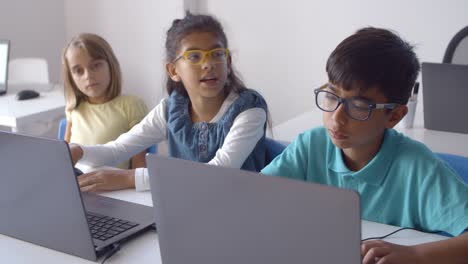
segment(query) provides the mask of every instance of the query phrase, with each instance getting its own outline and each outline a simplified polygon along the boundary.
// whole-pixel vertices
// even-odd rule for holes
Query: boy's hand
[[[86,192],[90,191],[92,192],[109,191],[133,188],[135,187],[134,170],[99,170],[88,173],[82,175],[78,177],[78,181],[80,188],[81,192]]]
[[[361,246],[361,255],[363,260],[362,263],[365,264],[391,264],[396,263],[400,264],[411,263],[428,263],[424,259],[421,253],[417,250],[417,246],[405,246],[394,244],[380,240],[373,241],[368,241],[364,242]]]

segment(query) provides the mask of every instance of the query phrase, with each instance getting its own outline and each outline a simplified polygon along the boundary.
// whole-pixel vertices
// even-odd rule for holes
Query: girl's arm
[[[69,143],[71,138],[71,131],[72,123],[67,121],[65,133],[64,137],[64,141],[65,141]]]
[[[212,164],[227,167],[240,168],[259,140],[264,134],[264,128],[266,121],[266,112],[260,108],[254,108],[243,112],[235,119],[222,147],[217,152],[215,156],[208,164]],[[131,185],[136,187],[137,191],[149,190],[149,176],[146,168],[136,168],[138,169],[127,171],[134,175]],[[165,132],[166,126],[165,117],[163,113],[164,107],[160,108],[160,118],[151,118],[151,120],[158,120],[162,122],[159,126],[164,132],[164,140],[166,136]],[[95,186],[85,190],[96,190],[99,186],[90,180],[79,184],[82,188],[86,185]],[[145,128],[138,128],[139,124],[132,129],[143,129]],[[141,122],[147,122],[146,120],[151,113]],[[150,133],[144,133],[147,135],[155,135]],[[149,147],[152,143],[144,147]],[[97,179],[98,177],[94,177],[91,179]],[[129,189],[130,185],[125,185]],[[104,176],[105,172],[101,172]],[[159,133],[163,133],[161,130]]]
[[[252,108],[241,113],[237,116],[221,148],[216,152],[215,156],[208,164],[234,168],[240,168],[243,164],[265,132],[266,116],[265,110],[261,108]]]
[[[160,142],[166,139],[166,124],[164,108],[165,110],[165,101],[164,100],[154,108],[141,122],[137,124],[129,131],[119,136],[116,140],[102,145],[88,146],[82,146],[83,152],[83,157],[80,161],[81,163],[95,167],[106,165],[113,165],[128,159],[152,145]]]
[[[264,128],[266,121],[266,111],[260,108],[254,108],[245,111],[239,114],[234,121],[232,126],[226,138],[222,147],[217,151],[215,157],[207,164],[236,168],[240,168],[250,154],[260,138],[264,135]],[[135,169],[135,187],[137,191],[149,190],[149,177],[147,169]]]

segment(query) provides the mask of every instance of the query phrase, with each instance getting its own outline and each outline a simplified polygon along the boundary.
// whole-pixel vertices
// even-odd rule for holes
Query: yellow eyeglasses
[[[193,65],[199,65],[205,62],[207,56],[210,57],[211,61],[216,64],[226,63],[229,54],[229,50],[226,48],[217,48],[208,51],[198,50],[189,50],[185,51],[182,55],[178,57],[173,61],[174,63],[180,59],[183,58]]]

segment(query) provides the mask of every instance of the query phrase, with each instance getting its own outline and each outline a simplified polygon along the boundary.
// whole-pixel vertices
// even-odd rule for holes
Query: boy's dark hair
[[[420,70],[419,60],[413,50],[413,46],[403,40],[395,33],[385,29],[368,27],[359,30],[354,34],[342,41],[329,56],[326,66],[328,77],[330,82],[347,90],[352,90],[357,89],[360,93],[371,88],[377,88],[387,99],[389,103],[407,104],[410,94]]]
[[[166,62],[170,63],[174,61],[180,48],[181,39],[192,33],[206,33],[206,32],[214,34],[219,41],[223,44],[224,48],[228,48],[228,43],[227,38],[222,26],[216,18],[206,15],[195,15],[187,12],[183,19],[175,19],[172,24],[171,28],[167,32],[165,47],[166,49]],[[227,93],[232,90],[239,93],[246,89],[243,83],[236,74],[231,64],[231,69],[228,75],[225,88]],[[188,95],[182,82],[174,82],[171,78],[167,78],[166,89],[169,95],[175,90],[181,94]]]

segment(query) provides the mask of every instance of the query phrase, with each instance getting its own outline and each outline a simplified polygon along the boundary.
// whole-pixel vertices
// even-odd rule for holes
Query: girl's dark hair
[[[167,32],[165,47],[166,49],[166,62],[169,63],[174,61],[180,48],[180,44],[183,38],[192,33],[213,33],[219,41],[224,45],[224,48],[228,48],[228,43],[227,38],[222,26],[216,18],[206,15],[195,15],[187,12],[183,19],[175,19],[172,24],[171,28]],[[234,92],[239,93],[247,89],[244,84],[236,74],[231,64],[231,69],[228,75],[225,87],[226,92],[234,91]],[[176,82],[167,76],[166,89],[169,96],[174,90],[179,93],[187,96],[187,93],[182,82]]]
[[[401,39],[397,34],[385,29],[368,27],[359,30],[354,34],[344,40],[337,46],[328,59],[326,69],[328,76],[330,82],[347,90],[357,90],[361,92],[374,87],[378,89],[387,99],[391,103],[406,104],[410,96],[413,87],[420,70],[418,58],[413,50],[413,46]]]

